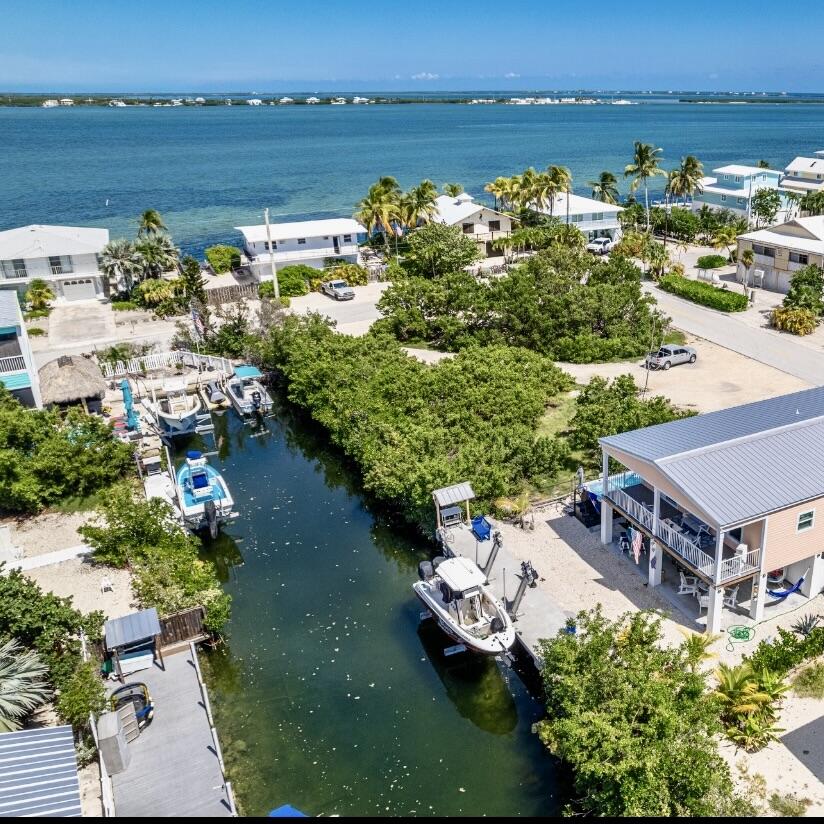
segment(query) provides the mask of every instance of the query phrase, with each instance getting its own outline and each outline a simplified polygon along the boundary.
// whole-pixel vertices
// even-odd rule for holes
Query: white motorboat
[[[143,405],[149,411],[162,434],[173,437],[192,434],[197,431],[198,419],[202,409],[201,401],[197,396],[187,394],[185,380],[169,380],[164,383],[163,388],[164,397],[159,400],[148,401],[144,398]]]
[[[201,452],[194,450],[186,452],[186,460],[176,473],[175,485],[178,505],[186,525],[193,530],[208,528],[212,537],[216,537],[220,526],[239,515],[234,512],[234,500],[222,476],[215,468],[211,466]]]
[[[271,411],[273,404],[272,399],[261,383],[263,376],[257,367],[246,365],[235,367],[235,374],[225,383],[230,402],[241,417],[246,417],[255,414],[265,414]]]
[[[483,572],[469,558],[457,556],[443,560],[436,566],[429,562],[422,562],[419,567],[420,580],[413,585],[415,593],[446,634],[471,651],[486,655],[499,655],[508,651],[517,639],[512,621],[503,604],[494,597]]]

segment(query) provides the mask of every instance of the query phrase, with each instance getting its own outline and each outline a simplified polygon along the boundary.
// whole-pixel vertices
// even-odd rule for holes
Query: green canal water
[[[419,561],[431,554],[431,547],[400,530],[364,497],[352,468],[324,442],[323,434],[285,405],[257,431],[243,425],[231,412],[216,420],[217,455],[211,459],[230,483],[241,517],[209,549],[233,598],[233,615],[223,647],[202,657],[225,759],[244,814],[259,815],[287,802],[312,815],[548,815],[558,811],[555,765],[530,729],[542,712],[541,702],[518,675],[491,661],[460,662],[443,658],[444,639],[435,628],[419,628],[420,607],[411,590]]]

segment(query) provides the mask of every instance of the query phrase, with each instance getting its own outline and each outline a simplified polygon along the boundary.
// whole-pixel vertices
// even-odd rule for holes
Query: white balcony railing
[[[714,574],[715,564],[714,558],[704,551],[696,544],[681,533],[659,521],[657,533],[657,537],[664,541],[670,549],[674,551],[695,569],[708,577],[712,578]]]
[[[292,250],[274,250],[273,256],[276,265],[288,261],[333,257],[354,256],[358,254],[359,248],[357,244],[341,244],[337,249],[333,246],[323,247],[308,247],[304,249]],[[258,265],[263,265],[268,263],[270,259],[270,254],[267,250],[255,254],[252,262]]]
[[[0,374],[5,374],[27,370],[27,366],[24,357],[19,355],[0,358]]]
[[[758,548],[748,552],[746,555],[732,557],[722,561],[720,579],[722,581],[760,571],[761,550]]]

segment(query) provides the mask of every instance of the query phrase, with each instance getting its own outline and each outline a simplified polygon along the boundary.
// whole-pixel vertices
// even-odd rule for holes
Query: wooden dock
[[[114,803],[117,817],[214,817],[236,815],[231,788],[225,780],[221,752],[214,729],[208,699],[200,677],[200,672],[194,647],[190,645],[177,654],[165,654],[163,668],[157,661],[151,668],[134,673],[128,681],[146,683],[155,704],[154,719],[129,746],[131,758],[126,770],[112,777]]]
[[[569,616],[543,589],[528,587],[513,620],[520,645],[540,668],[539,645],[540,640],[555,637],[560,630],[564,629]],[[478,541],[466,522],[442,528],[438,533],[446,537],[441,542],[446,556],[459,555],[470,559],[481,567],[485,564],[492,550],[493,540]],[[502,545],[493,566],[488,575],[489,583],[496,597],[508,606],[512,602],[521,580],[521,562],[517,560],[507,551],[506,546]],[[537,570],[545,575],[547,570]]]

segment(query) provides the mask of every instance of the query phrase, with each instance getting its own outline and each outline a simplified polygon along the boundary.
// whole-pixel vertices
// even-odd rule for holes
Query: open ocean
[[[371,182],[381,175],[393,174],[405,188],[427,177],[438,183],[458,181],[473,195],[485,197],[482,186],[497,176],[514,174],[528,166],[567,165],[572,171],[576,192],[587,194],[587,182],[607,168],[620,177],[637,139],[663,147],[663,167],[672,169],[686,153],[698,155],[708,173],[716,165],[768,160],[773,167],[782,167],[795,156],[824,148],[824,104],[688,104],[653,102],[634,106],[584,105],[528,106],[433,104],[250,107],[0,108],[0,230],[30,223],[103,226],[115,237],[132,236],[140,211],[154,207],[161,212],[177,244],[195,255],[214,242],[240,243],[233,227],[261,222],[264,207],[269,206],[273,221],[349,215]]]

